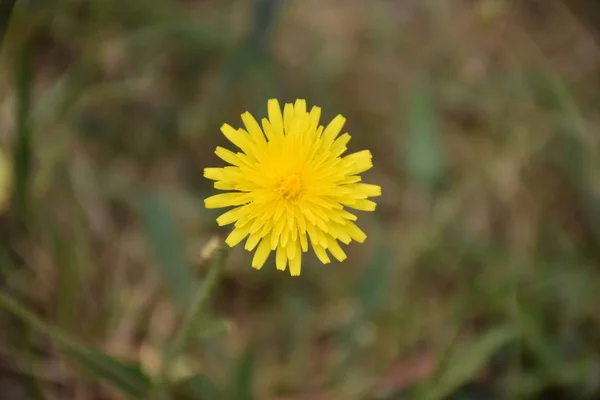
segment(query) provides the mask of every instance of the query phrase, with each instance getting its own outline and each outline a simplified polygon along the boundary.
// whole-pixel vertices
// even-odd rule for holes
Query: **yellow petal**
[[[359,176],[355,175],[351,176],[348,176],[337,182],[337,184],[342,185],[352,184],[353,183],[359,182],[363,179]]]
[[[352,189],[358,192],[364,193],[367,197],[377,197],[381,195],[382,193],[381,187],[377,185],[370,184],[358,183],[359,184],[354,184],[350,186]]]
[[[252,224],[249,231],[250,233],[254,233],[258,231],[263,228],[264,222],[264,221],[260,219],[256,219]]]
[[[282,233],[281,232],[280,245],[286,247],[290,236],[290,230],[285,227],[284,226]]]
[[[245,248],[246,250],[251,251],[256,247],[261,238],[260,234],[257,231],[256,233],[252,233],[248,236],[248,240],[246,241]]]
[[[227,139],[239,148],[246,153],[252,149],[251,141],[249,136],[240,131],[235,129],[226,123],[221,126],[221,131]]]
[[[262,128],[264,133],[268,140],[275,137],[273,130],[274,129],[271,124],[267,118],[263,118],[261,121]]]
[[[228,236],[225,240],[226,243],[231,247],[233,247],[242,241],[248,234],[248,229],[246,228],[242,228],[236,227]]]
[[[351,154],[343,158],[340,166],[344,168],[346,175],[353,175],[358,174],[364,172],[368,170],[373,167],[372,160],[372,156],[370,150],[364,150],[359,152]]]
[[[315,225],[316,223],[316,218],[309,208],[307,207],[300,207],[302,213],[311,224]]]
[[[285,206],[279,203],[275,206],[276,209],[273,218],[275,220],[279,220],[279,219],[283,214],[283,213],[285,210]]]
[[[349,234],[352,239],[360,243],[363,243],[367,237],[365,233],[356,225],[352,222],[348,221],[345,225],[346,232]]]
[[[266,221],[261,230],[260,235],[262,237],[264,237],[272,231],[273,226],[272,221],[268,220],[269,221]]]
[[[290,133],[291,127],[293,121],[294,113],[293,107],[291,103],[286,103],[284,106],[283,116],[284,130],[285,135],[287,135]]]
[[[313,249],[315,253],[315,254],[318,258],[323,264],[327,264],[330,263],[330,259],[327,254],[324,248],[317,244],[313,244]]]
[[[218,181],[213,184],[215,189],[231,191],[229,190],[236,190],[238,186],[238,184],[234,182],[228,181]]]
[[[308,250],[308,242],[307,237],[305,232],[301,232],[299,235],[300,239],[301,248],[303,252],[307,252]]]
[[[274,250],[276,249],[279,243],[280,236],[281,235],[274,230],[273,229],[270,241],[271,249]]]
[[[296,216],[298,221],[297,221],[300,232],[306,232],[306,221],[302,213],[297,213]]]
[[[237,166],[239,166],[241,163],[236,154],[222,147],[218,146],[215,151],[215,154],[224,161],[230,164]]]
[[[233,223],[238,220],[242,210],[242,208],[240,207],[229,210],[217,218],[217,224],[220,226],[224,226]]]
[[[328,249],[332,254],[339,262],[344,261],[347,257],[346,255],[337,242],[334,237],[328,236]]]
[[[358,217],[345,210],[336,210],[336,214],[337,213],[345,219],[349,220],[350,221],[356,221]]]
[[[278,242],[281,238],[285,222],[285,218],[279,218],[275,224],[271,241],[271,247],[273,251],[277,245]]]
[[[317,230],[317,235],[319,242],[319,243],[323,248],[327,249],[328,247],[328,242],[326,233],[320,230]]]
[[[336,157],[340,156],[343,152],[345,152],[347,148],[346,145],[350,140],[351,136],[347,133],[342,134],[338,139],[336,139],[330,150],[332,157]]]
[[[225,174],[223,168],[205,168],[204,171],[204,175],[207,179],[216,180],[220,180],[224,179]]]
[[[321,108],[319,107],[313,106],[309,114],[309,124],[308,131],[311,132],[316,132],[320,118],[321,112]]]
[[[264,264],[268,258],[271,251],[270,246],[270,238],[267,236],[260,242],[252,260],[252,267],[256,269],[261,269]]]
[[[353,204],[349,204],[348,206],[355,209],[365,211],[374,211],[376,208],[376,203],[372,201],[363,199],[358,199],[360,200],[356,200]]]
[[[328,232],[329,230],[329,228],[327,224],[322,219],[318,219],[317,221],[317,225],[320,230],[324,232]]]
[[[291,258],[289,262],[289,266],[290,274],[293,276],[299,276],[301,272],[301,262],[302,258],[299,247],[296,250],[296,255],[292,260]],[[299,246],[298,242],[295,247]]]
[[[286,267],[287,261],[287,253],[285,248],[281,246],[279,246],[278,248],[277,246],[276,257],[276,268],[281,271],[284,271]]]
[[[206,208],[218,208],[243,205],[249,201],[248,193],[235,193],[228,193],[218,194],[210,197],[204,200]]]
[[[296,242],[292,242],[290,241],[286,246],[287,252],[287,256],[289,260],[293,260],[296,256],[296,250],[297,244]]]
[[[340,132],[346,120],[342,115],[337,115],[328,125],[325,129],[322,136],[323,141],[328,144],[332,142],[337,136]]]
[[[352,240],[349,234],[345,231],[343,227],[338,224],[333,224],[333,223],[329,225],[330,233],[333,237],[345,244],[349,244]]]
[[[316,227],[314,225],[310,224],[308,224],[307,227],[307,231],[311,240],[311,242],[316,243],[320,242],[319,241],[317,231],[318,231]]]
[[[241,115],[242,120],[248,131],[251,137],[255,143],[266,143],[265,137],[260,126],[255,119],[249,112],[245,112],[245,113]]]
[[[273,129],[273,133],[279,136],[283,136],[283,119],[281,109],[279,103],[277,99],[269,99],[268,102],[268,115],[269,121]]]
[[[294,112],[296,116],[304,116],[305,113],[306,115],[306,101],[303,99],[297,99],[294,106]]]

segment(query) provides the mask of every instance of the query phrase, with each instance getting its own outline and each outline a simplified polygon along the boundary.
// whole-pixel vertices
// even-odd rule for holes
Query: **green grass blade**
[[[387,294],[387,287],[389,272],[391,264],[391,255],[387,249],[383,249],[378,252],[371,262],[369,267],[364,274],[359,280],[354,292],[354,298],[357,299],[360,305],[360,310],[348,325],[344,327],[340,333],[339,338],[340,346],[344,348],[345,355],[343,359],[339,364],[333,374],[334,380],[339,381],[343,381],[347,376],[350,370],[356,367],[355,359],[359,349],[359,345],[356,338],[356,333],[365,322],[369,320],[372,316],[381,306]]]
[[[32,328],[50,337],[63,353],[94,378],[104,382],[131,399],[146,399],[150,386],[150,379],[139,367],[124,363],[112,357],[97,349],[92,348],[79,343],[60,330],[47,324],[32,313],[24,306],[12,298],[0,292],[0,306],[25,322]]]
[[[407,153],[405,157],[407,170],[412,180],[428,188],[432,188],[439,183],[443,175],[444,159],[443,147],[439,131],[437,110],[433,91],[428,85],[420,84],[415,86],[410,95],[408,113],[409,132],[408,145],[406,149]]]
[[[210,378],[204,375],[194,375],[177,383],[172,390],[178,400],[187,400],[210,399],[219,399],[224,398],[221,392]]]
[[[184,257],[184,248],[181,236],[175,227],[174,222],[166,204],[157,196],[152,194],[145,194],[140,201],[140,209],[141,217],[148,244],[157,262],[163,277],[171,292],[180,306],[184,307],[190,298],[194,280],[190,269]]]
[[[31,92],[33,68],[31,59],[32,45],[28,43],[25,43],[15,57],[14,74],[17,93],[16,122],[16,139],[14,143],[13,154],[14,159],[15,207],[17,213],[21,218],[25,218],[28,210],[29,186],[31,175],[32,144],[31,141]]]
[[[462,385],[474,377],[483,367],[488,361],[492,355],[502,347],[517,337],[517,330],[511,326],[503,326],[491,330],[479,337],[478,340],[468,346],[459,348],[453,352],[445,363],[445,368],[439,373],[434,385],[427,393],[424,398],[429,399],[445,399],[454,392]]]
[[[64,353],[72,359],[77,361],[86,371],[94,377],[105,382],[118,391],[127,396],[134,399],[145,399],[149,391],[151,383],[150,379],[142,370],[139,364],[127,364],[116,359],[99,350],[87,348],[83,348],[79,346],[65,346]]]
[[[391,264],[391,256],[388,250],[383,249],[377,253],[364,275],[358,283],[356,290],[356,296],[359,300],[362,306],[365,317],[369,316],[381,306],[386,296],[387,285],[388,281],[388,276]]]
[[[229,320],[223,319],[215,319],[206,321],[202,319],[198,320],[200,321],[196,321],[190,335],[193,338],[201,339],[217,335],[218,334],[225,333],[231,329],[231,324]]]
[[[0,49],[4,41],[13,10],[15,6],[16,0],[8,0],[0,2]]]
[[[222,245],[215,255],[215,258],[207,275],[195,291],[193,299],[188,304],[181,326],[173,339],[166,347],[162,365],[157,378],[155,379],[153,392],[154,398],[161,399],[169,399],[171,394],[169,391],[169,383],[171,368],[174,361],[184,350],[189,341],[198,330],[199,324],[199,320],[203,313],[203,308],[211,293],[217,283],[223,269],[227,253],[227,249]]]
[[[231,395],[229,398],[233,400],[253,400],[254,398],[253,392],[254,362],[255,361],[253,345],[249,344],[236,363],[234,367],[231,383]]]

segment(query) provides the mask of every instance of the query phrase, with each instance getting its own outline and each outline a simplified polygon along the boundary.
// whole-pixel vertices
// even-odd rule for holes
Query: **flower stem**
[[[168,388],[169,374],[173,363],[179,355],[183,352],[185,347],[193,333],[195,327],[195,323],[203,311],[204,306],[217,282],[222,271],[227,253],[226,247],[222,244],[216,252],[214,260],[210,267],[208,274],[196,290],[187,310],[183,318],[181,326],[172,340],[166,347],[162,364],[156,379],[154,394],[156,400],[171,400]]]

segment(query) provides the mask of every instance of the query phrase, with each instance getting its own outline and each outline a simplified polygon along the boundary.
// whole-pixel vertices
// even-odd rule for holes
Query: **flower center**
[[[301,189],[301,184],[300,177],[296,174],[290,174],[283,177],[279,183],[277,187],[278,192],[280,197],[284,199],[294,200],[299,196]]]

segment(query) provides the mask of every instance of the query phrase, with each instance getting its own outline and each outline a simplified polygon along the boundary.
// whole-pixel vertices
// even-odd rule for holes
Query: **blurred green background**
[[[0,222],[0,399],[74,399],[388,400],[397,399],[600,399],[600,50],[593,33],[559,1],[447,0],[5,0],[0,3],[0,144],[14,159],[12,203]],[[238,127],[244,110],[262,118],[270,97],[289,103],[300,97],[323,108],[325,122],[339,113],[347,117],[351,151],[371,149],[375,166],[363,180],[383,186],[376,213],[359,213],[359,224],[369,237],[363,245],[349,245],[347,261],[323,266],[310,254],[298,279],[276,271],[271,258],[259,273],[250,267],[251,254],[240,247],[225,253],[219,244],[225,232],[214,221],[220,210],[205,210],[202,199],[216,192],[202,175],[203,167],[222,165],[212,151],[227,142],[218,129],[225,122]],[[198,313],[192,309],[208,293]]]

